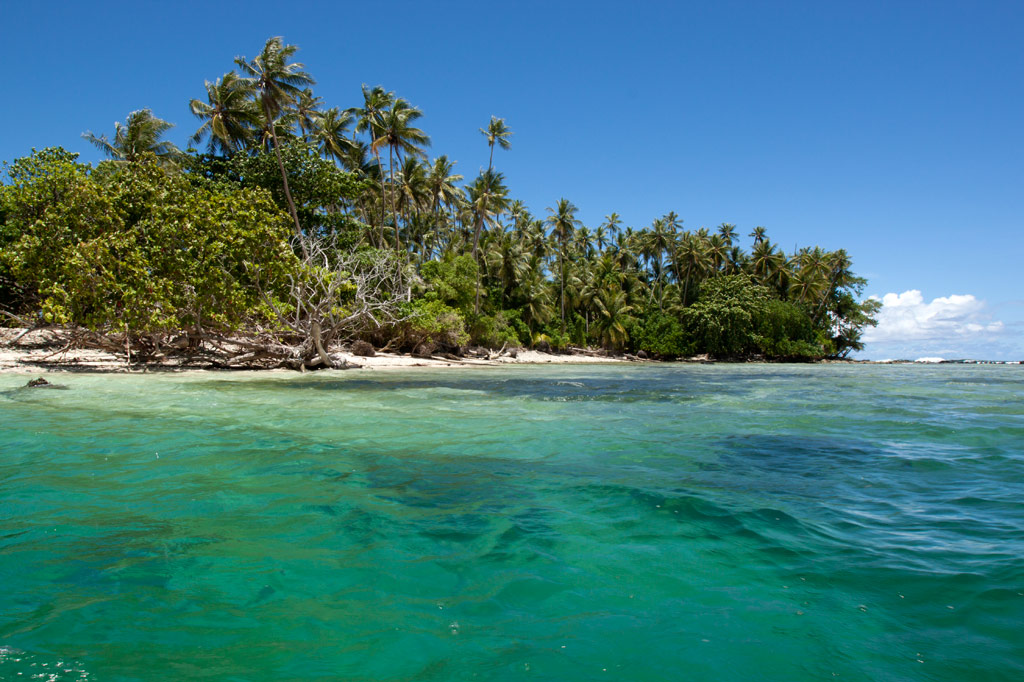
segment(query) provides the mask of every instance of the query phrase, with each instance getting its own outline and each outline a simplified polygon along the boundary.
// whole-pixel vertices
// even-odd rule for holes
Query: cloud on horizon
[[[866,347],[864,354],[875,359],[898,357],[913,359],[924,356],[953,357],[971,357],[979,359],[997,359],[994,355],[1005,355],[1009,350],[1002,341],[1007,327],[1002,321],[992,319],[985,302],[969,294],[957,294],[925,301],[921,291],[915,289],[899,293],[888,293],[881,297],[870,297],[883,303],[877,317],[878,327],[866,329],[863,337]]]

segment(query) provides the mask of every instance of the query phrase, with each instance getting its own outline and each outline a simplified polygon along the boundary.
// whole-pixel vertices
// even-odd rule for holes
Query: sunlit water
[[[996,680],[1024,680],[1024,369],[1012,367],[646,365],[521,367],[318,374],[50,375],[69,390],[19,389],[28,376],[0,375],[0,679],[112,680]]]

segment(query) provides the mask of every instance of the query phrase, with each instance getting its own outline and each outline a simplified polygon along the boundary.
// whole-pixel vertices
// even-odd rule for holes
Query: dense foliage
[[[172,125],[143,110],[131,113],[112,137],[84,134],[112,159],[93,168],[63,149],[47,149],[5,165],[7,177],[0,189],[0,307],[12,321],[79,326],[101,331],[165,337],[207,331],[291,334],[332,328],[332,339],[360,336],[381,345],[428,352],[472,343],[489,346],[585,346],[671,357],[695,355],[797,359],[844,355],[860,347],[861,330],[874,323],[875,301],[857,301],[866,281],[854,275],[846,252],[805,247],[787,255],[757,226],[749,252],[740,245],[734,224],[687,232],[674,212],[643,228],[625,227],[613,212],[598,226],[583,225],[571,200],[559,199],[539,218],[512,196],[494,162],[494,148],[510,149],[512,131],[496,116],[482,131],[489,166],[467,183],[444,154],[427,162],[428,135],[418,127],[422,112],[390,91],[363,86],[361,101],[351,109],[329,108],[310,89],[316,82],[293,57],[296,49],[274,37],[254,59],[237,58],[237,69],[206,85],[206,98],[189,103],[200,124],[191,140],[207,149],[181,151],[161,138]]]

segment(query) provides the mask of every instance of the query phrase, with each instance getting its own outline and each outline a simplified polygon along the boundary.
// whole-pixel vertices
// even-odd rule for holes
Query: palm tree
[[[706,242],[696,235],[685,232],[679,245],[674,251],[674,260],[673,267],[676,273],[677,280],[683,284],[680,302],[685,307],[688,303],[689,285],[691,281],[699,281],[710,268],[711,264],[710,258],[706,249]]]
[[[380,125],[384,112],[392,106],[395,100],[395,93],[385,91],[382,86],[375,86],[371,89],[363,83],[362,90],[364,105],[360,108],[353,108],[348,111],[359,118],[354,131],[358,133],[367,132],[370,137],[370,149],[374,156],[377,167],[381,167],[377,138]],[[385,219],[385,195],[384,176],[382,171],[380,175],[381,195],[381,235],[380,242],[383,243],[383,227]]]
[[[166,167],[175,167],[175,161],[181,153],[176,146],[169,142],[159,139],[175,125],[153,116],[151,109],[142,109],[129,114],[124,124],[115,121],[115,137],[111,141],[104,135],[98,137],[90,131],[83,132],[82,137],[93,144],[112,159],[122,162],[134,162],[146,153],[156,154],[159,162]]]
[[[594,236],[584,224],[575,233],[573,241],[580,254],[589,259],[593,257],[594,253]]]
[[[389,169],[392,192],[391,197],[396,241],[395,248],[401,250],[396,203],[394,189],[395,156],[400,163],[402,153],[413,156],[424,156],[422,148],[430,145],[430,138],[420,129],[410,124],[422,116],[422,112],[403,99],[397,98],[389,110],[384,111],[379,120],[378,135],[370,148],[387,146],[389,150]]]
[[[346,136],[346,131],[353,121],[352,116],[348,111],[342,111],[337,108],[330,108],[320,114],[314,121],[314,127],[311,132],[311,139],[322,156],[333,159],[344,165],[349,158],[355,145],[354,141]]]
[[[297,139],[294,132],[297,115],[292,111],[286,110],[270,121],[266,121],[260,113],[260,125],[254,133],[254,147],[262,151],[271,152],[275,147],[275,138],[282,144],[289,144]],[[262,112],[262,106],[259,102],[259,96],[257,96],[255,105],[258,111]]]
[[[610,214],[605,216],[605,223],[602,224],[610,239],[615,239],[620,230],[622,222],[621,218],[617,212],[613,212]],[[603,248],[603,246],[598,248]]]
[[[751,258],[749,263],[752,275],[759,283],[767,285],[775,280],[777,271],[784,265],[785,259],[777,250],[776,246],[766,239],[762,239],[756,243],[752,251]]]
[[[493,269],[497,280],[502,284],[503,306],[507,303],[510,294],[519,284],[526,270],[527,259],[521,244],[511,233],[502,232],[491,244],[484,258],[489,270]]]
[[[565,274],[564,261],[566,253],[566,246],[575,229],[581,222],[576,216],[578,209],[571,201],[563,198],[558,201],[555,208],[546,208],[551,214],[547,219],[547,223],[552,227],[552,234],[556,237],[559,244],[560,296],[561,319],[563,330],[565,325]]]
[[[682,226],[683,222],[674,211],[671,211],[663,217],[666,227],[673,237],[677,235]]]
[[[253,131],[258,125],[259,113],[252,100],[252,93],[247,83],[232,70],[213,83],[206,81],[207,103],[194,98],[190,103],[190,111],[203,123],[189,141],[194,144],[198,144],[209,135],[208,148],[211,153],[221,152],[225,157],[243,149],[249,144],[253,136]]]
[[[303,140],[308,142],[310,134],[317,129],[319,120],[322,115],[320,109],[323,104],[322,98],[314,96],[311,89],[307,88],[299,93],[294,102],[294,108],[297,120]]]
[[[721,237],[726,247],[731,247],[735,238],[738,234],[736,229],[736,225],[728,223],[723,223],[718,226],[718,233]]]
[[[405,220],[407,231],[410,226],[410,220],[413,215],[418,213],[421,208],[429,203],[429,191],[427,183],[427,170],[416,156],[408,156],[403,161],[396,184],[393,189],[397,197],[396,202]],[[421,231],[419,235],[409,234],[410,239],[418,238],[421,256],[423,253],[423,243],[422,239],[423,235]],[[421,228],[427,227],[421,224]]]
[[[507,189],[504,184],[503,174],[493,170],[488,170],[481,173],[467,189],[469,204],[473,215],[474,233],[472,256],[476,261],[481,232],[485,224],[490,224],[495,220],[495,216],[508,207]],[[475,312],[479,313],[480,276],[478,271],[476,295]]]
[[[620,348],[628,339],[626,328],[632,308],[628,303],[626,295],[621,289],[606,288],[599,293],[595,300],[597,310],[596,327],[600,338],[602,342],[613,348]]]
[[[713,234],[706,240],[707,246],[706,251],[712,264],[712,268],[716,274],[721,270],[727,261],[728,253],[728,246],[724,237],[720,234]]]
[[[439,217],[442,205],[449,209],[457,202],[462,193],[456,184],[464,179],[462,175],[454,173],[455,162],[449,160],[445,154],[434,160],[427,179],[427,186],[429,194],[431,212],[434,216],[435,228]]]
[[[533,254],[526,263],[524,274],[517,291],[519,298],[522,302],[523,319],[527,324],[532,336],[537,323],[545,324],[551,317],[549,288],[544,273],[543,259]]]
[[[486,129],[480,127],[480,132],[487,138],[490,149],[490,154],[488,170],[493,169],[493,153],[495,144],[507,151],[510,147],[510,138],[513,133],[506,125],[504,119],[499,118],[492,116],[489,124]]]
[[[753,237],[755,245],[759,244],[767,239],[766,232],[766,228],[761,226],[757,226],[748,236]]]
[[[273,146],[282,177],[284,191],[294,223],[296,236],[301,237],[302,232],[293,198],[291,194],[284,165],[280,153],[278,137],[273,121],[280,113],[300,95],[302,87],[315,84],[314,78],[304,71],[303,63],[292,63],[288,61],[298,49],[295,45],[284,45],[281,36],[268,39],[261,53],[250,61],[242,57],[235,58],[235,64],[248,76],[247,81],[259,96],[259,102],[273,142]],[[308,255],[304,243],[300,240],[304,255]]]

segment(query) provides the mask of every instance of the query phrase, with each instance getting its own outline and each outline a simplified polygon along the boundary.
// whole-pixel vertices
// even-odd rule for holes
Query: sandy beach
[[[89,348],[73,348],[65,350],[59,334],[51,330],[35,330],[23,335],[24,329],[12,328],[0,328],[0,372],[27,374],[45,372],[113,372],[178,371],[204,369],[207,363],[200,361],[190,363],[181,358],[173,357],[160,364],[132,364],[129,368],[124,354]],[[354,355],[346,350],[331,348],[332,357],[349,365],[356,371],[398,369],[418,367],[442,367],[461,368],[495,366],[509,364],[549,364],[618,363],[631,361],[624,358],[577,354],[557,354],[519,349],[514,358],[507,354],[491,353],[489,358],[464,357],[456,360],[439,357],[426,358],[396,353],[378,353],[370,357]],[[295,371],[284,369],[263,371]],[[245,366],[237,369],[253,369]]]

